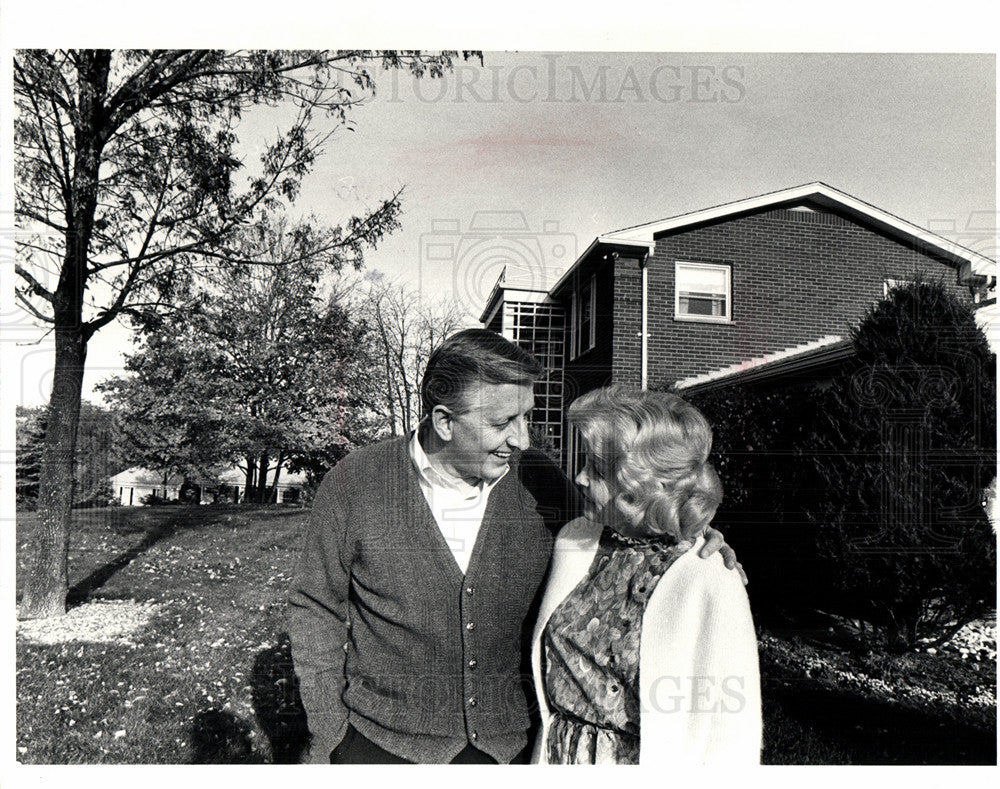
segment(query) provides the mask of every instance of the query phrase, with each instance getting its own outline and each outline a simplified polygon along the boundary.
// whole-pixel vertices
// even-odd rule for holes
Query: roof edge
[[[968,262],[973,273],[995,275],[997,262],[989,258],[822,182],[818,181],[776,191],[610,232],[599,237],[611,243],[651,243],[657,234],[745,212],[758,210],[790,201],[811,199],[829,207],[836,206],[856,215],[865,217],[877,227],[894,235],[910,237],[935,250],[955,263]]]
[[[674,387],[686,393],[693,393],[713,385],[721,385],[725,383],[746,382],[792,371],[806,369],[812,366],[848,357],[853,353],[853,346],[850,339],[839,335],[829,335],[819,339],[748,360],[697,376],[692,376],[676,382]]]

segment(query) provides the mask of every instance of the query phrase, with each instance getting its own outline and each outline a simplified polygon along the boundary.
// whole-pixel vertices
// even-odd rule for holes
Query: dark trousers
[[[330,763],[335,764],[407,764],[412,762],[383,749],[360,733],[353,726],[349,725],[342,741],[330,754]],[[497,764],[496,760],[468,744],[450,763],[455,764]]]

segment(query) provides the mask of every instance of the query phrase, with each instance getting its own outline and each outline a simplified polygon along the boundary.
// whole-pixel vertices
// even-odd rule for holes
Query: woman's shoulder
[[[705,543],[704,537],[700,537],[691,547],[674,562],[663,576],[654,593],[657,598],[682,596],[688,600],[709,598],[715,600],[747,600],[746,591],[738,572],[726,567],[721,553],[717,552],[705,558],[699,557],[699,552]]]

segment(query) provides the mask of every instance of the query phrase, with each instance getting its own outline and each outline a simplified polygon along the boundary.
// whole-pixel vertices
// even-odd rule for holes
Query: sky
[[[520,264],[539,267],[536,279],[551,282],[600,233],[818,180],[995,258],[995,236],[983,230],[995,225],[995,59],[993,55],[535,52],[486,52],[482,60],[460,61],[444,78],[417,80],[401,72],[378,73],[375,95],[350,115],[351,131],[324,119],[316,127],[335,131],[291,211],[336,223],[367,210],[402,187],[402,227],[366,256],[367,267],[403,282],[426,298],[456,297],[476,319],[504,263],[504,255],[470,251],[476,227],[496,228],[497,240],[516,236],[524,249]],[[20,405],[39,405],[48,397],[51,343],[19,346]],[[126,328],[104,328],[90,344],[85,390],[121,368],[121,351],[131,344]],[[238,130],[244,157],[253,159],[254,146],[288,121],[289,108],[265,108],[248,113]]]
[[[455,297],[476,320],[506,259],[487,242],[472,249],[477,227],[496,230],[487,238],[515,239],[521,250],[520,265],[536,268],[535,281],[550,282],[600,233],[813,181],[822,181],[918,225],[996,258],[996,63],[994,54],[934,54],[711,52],[586,52],[537,48],[533,51],[484,50],[483,60],[460,61],[441,80],[417,80],[404,72],[378,73],[376,94],[350,114],[350,131],[324,119],[316,127],[335,131],[290,212],[339,223],[402,189],[402,227],[366,255],[366,267],[403,282],[425,298]],[[17,370],[16,403],[31,406],[46,402],[51,384],[52,343],[15,311],[5,319],[5,368]],[[103,328],[90,343],[84,396],[97,400],[93,384],[119,371],[132,338],[122,325]],[[238,128],[243,156],[251,163],[260,141],[288,123],[289,108],[251,110]]]

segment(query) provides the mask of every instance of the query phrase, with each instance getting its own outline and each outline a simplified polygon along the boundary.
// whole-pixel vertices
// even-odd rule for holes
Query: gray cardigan
[[[570,514],[566,480],[551,463],[522,464],[515,455],[510,472],[493,488],[466,575],[462,574],[420,490],[404,438],[395,438],[353,452],[326,475],[315,499],[289,601],[289,622],[293,659],[312,737],[311,761],[324,764],[350,724],[380,747],[417,763],[447,763],[469,743],[506,764],[525,746],[529,719],[522,672],[522,629],[549,564],[554,526]],[[551,504],[542,508],[523,482]]]

